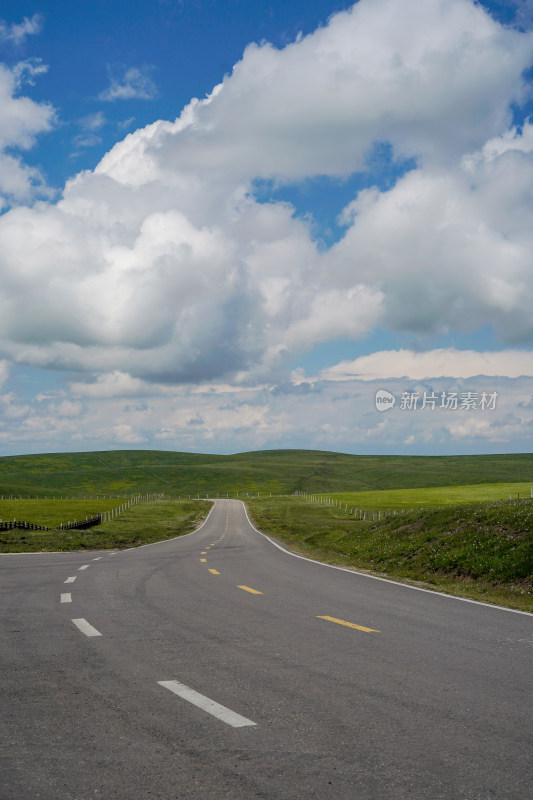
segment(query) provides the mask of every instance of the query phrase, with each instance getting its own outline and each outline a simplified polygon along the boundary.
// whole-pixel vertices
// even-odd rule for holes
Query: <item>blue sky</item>
[[[531,450],[533,431],[533,129],[533,4],[528,0],[476,4],[464,0],[361,0],[357,2],[155,2],[29,3],[3,2],[0,20],[0,253],[0,454],[133,447],[226,452],[273,447],[306,447],[369,453],[469,453]],[[374,400],[380,388],[394,395],[395,406],[382,412]],[[497,395],[493,409],[480,398]]]

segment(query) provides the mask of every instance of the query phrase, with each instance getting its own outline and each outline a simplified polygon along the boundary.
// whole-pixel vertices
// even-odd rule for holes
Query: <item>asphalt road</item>
[[[144,800],[295,799],[344,800],[417,799],[484,800],[533,797],[531,758],[533,616],[463,601],[332,568],[287,554],[249,526],[242,503],[218,500],[206,523],[197,532],[175,540],[126,551],[0,556],[1,703],[0,792],[1,800]]]

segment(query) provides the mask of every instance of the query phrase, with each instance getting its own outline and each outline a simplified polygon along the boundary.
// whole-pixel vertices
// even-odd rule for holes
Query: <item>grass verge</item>
[[[354,568],[451,594],[533,612],[533,501],[488,503],[421,510],[389,517],[379,522],[359,521],[338,509],[309,503],[300,497],[248,500],[250,517],[261,531],[271,534],[297,552],[331,563]]]
[[[63,551],[126,548],[164,540],[185,534],[195,529],[206,517],[212,504],[205,501],[156,500],[142,503],[132,507],[113,520],[86,530],[54,531],[32,531],[22,530],[0,531],[0,553]],[[58,506],[54,514],[62,514],[63,510]],[[45,501],[49,503],[65,503],[68,501]],[[37,520],[28,521],[44,524]]]

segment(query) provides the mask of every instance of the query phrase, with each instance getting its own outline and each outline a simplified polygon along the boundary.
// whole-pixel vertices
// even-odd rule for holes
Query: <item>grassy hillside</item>
[[[173,497],[194,494],[220,496],[249,492],[291,494],[295,491],[316,492],[347,492],[507,482],[533,482],[533,454],[430,457],[362,456],[320,451],[278,450],[243,453],[227,456],[158,451],[121,451],[61,454],[43,454],[0,458],[0,495],[47,496],[98,494],[125,494],[163,491]]]

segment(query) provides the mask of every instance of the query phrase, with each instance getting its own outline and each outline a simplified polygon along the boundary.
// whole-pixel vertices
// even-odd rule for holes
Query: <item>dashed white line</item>
[[[63,603],[70,603],[72,602],[72,598],[70,593],[61,593],[61,598],[60,602]]]
[[[84,570],[88,568],[90,566],[87,564],[85,565],[83,565],[78,568],[80,570]]]
[[[101,636],[102,634],[95,628],[83,618],[79,618],[75,619],[72,619],[72,621],[78,628],[78,629],[88,637]]]
[[[101,558],[103,558],[101,555],[100,557],[96,557],[91,560],[96,561],[103,559]]]
[[[64,582],[65,584],[72,583],[76,580],[76,576],[69,576]]]
[[[256,723],[221,705],[181,683],[175,680],[169,681],[158,681],[158,684],[168,689],[183,699],[187,701],[233,727],[255,726]]]

